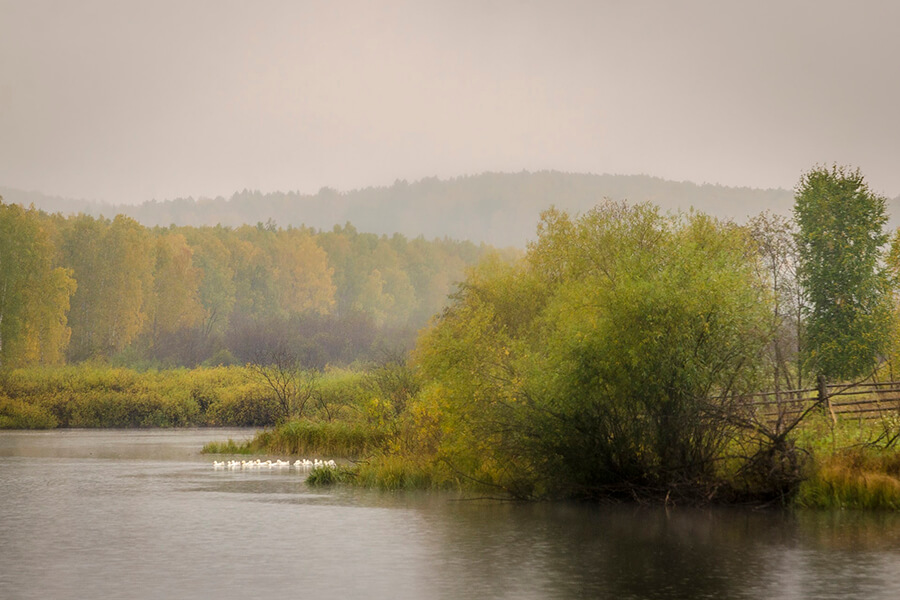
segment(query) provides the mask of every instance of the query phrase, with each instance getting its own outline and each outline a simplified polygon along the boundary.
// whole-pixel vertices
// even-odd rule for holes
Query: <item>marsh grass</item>
[[[232,407],[246,398],[258,405],[265,399],[265,389],[249,385],[243,368],[183,369],[139,371],[96,364],[85,364],[77,366],[25,368],[2,372],[0,384],[6,397],[17,405],[15,413],[53,416],[23,423],[18,419],[5,419],[2,425],[8,428],[29,426],[42,428],[63,427],[101,428],[106,427],[169,427],[222,425],[235,426],[260,424],[256,415]],[[4,414],[11,416],[12,410],[8,409]]]
[[[795,501],[798,506],[809,508],[880,509],[900,510],[900,452],[871,448],[856,448],[839,452],[819,459],[811,476],[801,483]]]
[[[269,454],[276,455],[356,458],[366,456],[376,451],[384,444],[385,438],[384,434],[366,423],[328,422],[315,422],[303,420],[295,420],[277,426],[273,429],[260,431],[250,440],[239,442],[230,439],[226,442],[210,442],[204,446],[202,452],[212,454]]]
[[[321,466],[311,470],[306,480],[307,485],[314,486],[326,486],[354,482],[356,475],[354,469],[338,466],[339,467]]]
[[[202,448],[201,453],[208,454],[236,454],[245,455],[254,454],[257,450],[252,447],[252,440],[241,442],[236,442],[230,438],[224,442],[208,442]]]
[[[381,455],[356,465],[356,483],[361,486],[386,490],[406,490],[450,487],[430,466],[420,464],[410,459],[394,455]]]
[[[824,415],[804,423],[798,434],[796,443],[810,455],[810,466],[803,481],[799,484],[794,502],[798,507],[833,509],[883,509],[900,510],[900,451],[895,444],[898,426],[897,417],[866,420],[840,416],[836,422]]]
[[[247,367],[222,367],[141,371],[102,364],[86,363],[60,367],[36,367],[0,371],[0,428],[48,428],[59,427],[104,428],[210,426],[265,427],[275,425],[280,415],[272,390],[252,376]],[[324,375],[309,417],[328,421],[347,420],[359,412],[358,407],[363,401],[360,390],[364,374],[347,370],[333,370]]]
[[[334,457],[358,457],[368,455],[382,446],[386,436],[376,428],[365,423],[353,423],[341,421],[325,422],[316,422],[304,420],[294,420],[280,425],[273,429],[258,433],[251,444],[268,453],[295,455],[314,455]]]

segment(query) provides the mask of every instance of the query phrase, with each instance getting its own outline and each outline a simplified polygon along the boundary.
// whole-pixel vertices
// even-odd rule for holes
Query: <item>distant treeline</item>
[[[123,215],[111,219],[82,215],[68,217],[0,202],[0,366],[58,364],[96,359],[130,365],[162,366],[245,363],[281,347],[292,347],[310,368],[369,359],[380,351],[394,351],[411,347],[416,331],[441,309],[465,270],[492,249],[474,243],[360,233],[349,223],[324,232],[302,227],[279,228],[272,222],[234,228],[224,226],[148,228]]]
[[[695,209],[712,216],[740,220],[767,210],[787,215],[793,202],[792,191],[780,189],[754,189],[671,181],[643,175],[597,175],[544,171],[512,173],[487,173],[444,180],[429,178],[410,183],[401,179],[388,187],[373,187],[345,192],[323,187],[318,193],[241,191],[228,198],[181,198],[163,201],[151,201],[138,205],[106,205],[84,201],[76,201],[0,188],[0,192],[7,200],[27,206],[31,204],[51,212],[78,212],[111,218],[118,214],[128,215],[146,226],[188,225],[192,226],[221,225],[236,227],[244,224],[272,220],[283,226],[304,226],[326,229],[348,221],[353,222],[360,230],[390,235],[397,231],[408,236],[445,237],[488,243],[498,247],[513,246],[524,248],[526,241],[535,237],[534,226],[543,210],[552,205],[572,213],[586,212],[604,198],[635,203],[649,201],[666,211]]]

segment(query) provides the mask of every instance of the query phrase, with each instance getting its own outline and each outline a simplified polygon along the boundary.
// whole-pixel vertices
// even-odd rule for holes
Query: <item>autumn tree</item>
[[[309,313],[328,314],[334,302],[334,286],[331,279],[333,270],[329,267],[326,254],[306,231],[299,229],[281,230],[273,239],[269,250],[272,267],[272,287],[276,303],[280,311],[287,314],[298,314]]]
[[[0,198],[0,366],[12,366],[30,364],[56,364],[62,362],[70,334],[67,317],[70,298],[77,287],[70,270],[55,265],[55,254],[46,229],[52,223],[33,209],[25,210],[17,205],[5,205]]]
[[[153,296],[150,317],[151,329],[154,339],[162,335],[194,327],[202,317],[202,308],[200,304],[198,291],[201,272],[193,263],[193,252],[183,235],[178,234],[167,234],[156,237],[156,258],[153,276]]]
[[[64,263],[72,268],[78,287],[72,299],[70,318],[72,333],[69,355],[72,360],[82,360],[93,357],[109,357],[126,348],[144,328],[148,315],[147,310],[153,287],[153,271],[156,258],[152,239],[146,229],[130,218],[118,216],[112,221],[81,215],[69,220],[63,233],[62,254]]]
[[[230,231],[220,227],[212,228],[183,228],[179,231],[186,237],[193,253],[192,262],[200,272],[199,283],[197,292],[202,309],[202,316],[199,326],[199,334],[207,344],[214,343],[213,339],[221,339],[226,332],[236,300],[235,274],[230,251],[223,239]]]
[[[279,422],[294,418],[302,418],[313,400],[319,377],[318,371],[304,367],[300,355],[299,348],[293,341],[290,332],[283,329],[269,326],[264,332],[268,342],[254,349],[247,367],[254,378],[272,393]]]

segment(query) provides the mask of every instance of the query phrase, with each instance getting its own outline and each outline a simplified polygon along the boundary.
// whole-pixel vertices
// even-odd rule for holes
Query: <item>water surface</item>
[[[791,513],[728,509],[606,507],[561,503],[526,504],[473,500],[442,493],[389,493],[343,488],[324,490],[306,487],[303,472],[291,469],[252,471],[213,470],[210,458],[198,453],[206,440],[248,437],[252,432],[236,430],[153,430],[147,431],[63,430],[48,432],[0,432],[0,598],[137,598],[632,598],[900,598],[900,517],[891,513]]]

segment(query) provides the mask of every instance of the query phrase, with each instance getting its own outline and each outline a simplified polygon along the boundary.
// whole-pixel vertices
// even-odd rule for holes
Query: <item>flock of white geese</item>
[[[337,466],[334,460],[320,460],[298,459],[293,462],[286,460],[282,460],[278,459],[274,461],[270,460],[263,461],[257,459],[249,461],[245,460],[213,461],[213,468],[217,470],[222,469],[240,470],[251,469],[275,469],[294,468],[300,470],[308,470],[316,468],[334,468]]]

